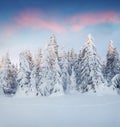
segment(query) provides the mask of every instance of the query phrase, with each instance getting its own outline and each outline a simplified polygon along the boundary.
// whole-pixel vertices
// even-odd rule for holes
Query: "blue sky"
[[[64,45],[67,49],[74,48],[77,52],[83,46],[86,40],[87,36],[90,32],[95,39],[95,44],[99,53],[101,57],[105,58],[106,53],[109,42],[112,39],[116,48],[120,51],[120,35],[119,37],[120,29],[120,4],[119,0],[80,0],[24,0],[0,0],[0,43],[1,45],[0,50],[1,56],[5,54],[8,50],[11,56],[13,61],[17,61],[18,53],[27,48],[32,51],[36,50],[41,47],[42,49],[48,43],[50,35],[54,33],[60,46]]]

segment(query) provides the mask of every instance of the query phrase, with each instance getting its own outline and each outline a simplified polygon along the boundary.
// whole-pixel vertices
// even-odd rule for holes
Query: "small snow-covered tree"
[[[85,92],[91,90],[95,92],[96,92],[97,88],[102,87],[106,84],[106,82],[102,74],[102,68],[100,59],[98,55],[94,44],[93,39],[89,33],[87,41],[83,49],[82,48],[82,53],[81,64],[80,62],[81,66],[80,71],[79,70],[80,74],[79,75],[81,80],[80,82],[79,89],[83,92]]]
[[[76,70],[75,69],[76,67],[77,55],[73,49],[72,49],[68,51],[68,73],[70,77],[70,81],[68,83],[68,91],[75,90],[76,88],[76,76],[75,72]]]
[[[4,95],[3,88],[3,84],[1,82],[0,84],[0,95]],[[2,72],[1,74],[2,68],[2,60],[0,58],[0,78],[1,76]]]
[[[110,83],[111,85],[111,80],[115,75],[120,73],[120,60],[119,55],[116,48],[114,48],[113,43],[111,40],[109,46],[108,50],[106,64],[104,68],[104,73],[103,71],[104,74],[104,76],[107,80],[109,84]]]
[[[75,71],[73,66],[72,69],[72,73],[70,77],[70,78],[69,91],[73,91],[77,90],[76,77]]]
[[[36,95],[38,95],[40,90],[39,90],[41,85],[44,84],[42,82],[43,72],[44,74],[43,69],[43,54],[41,49],[39,49],[35,55],[34,65],[31,73],[31,83],[34,88],[34,90],[36,93]]]
[[[63,94],[64,92],[63,88],[61,75],[62,73],[60,67],[58,63],[58,59],[56,59],[55,63],[52,69],[53,73],[53,83],[54,87],[52,93],[56,93]]]
[[[65,51],[63,46],[62,48],[59,52],[59,64],[61,71],[61,75],[63,88],[66,93],[68,91],[68,87],[70,84],[70,76],[68,72],[68,67],[69,69],[68,64],[67,53]]]
[[[41,84],[39,84],[38,91],[40,95],[45,96],[50,96],[48,95],[52,94],[53,86],[52,87],[53,77],[54,75],[52,74],[54,74],[52,70],[51,71],[51,67],[48,61],[47,60],[46,58],[44,62],[45,62],[45,64],[42,69],[43,74],[42,72]]]
[[[11,63],[8,52],[3,58],[2,61],[0,71],[0,81],[1,91],[4,91],[1,93],[4,93],[6,95],[12,95],[16,93],[17,87],[17,80],[16,82],[17,74],[17,68]]]
[[[75,74],[76,80],[76,89],[79,89],[79,85],[81,84],[81,73],[82,59],[82,48],[79,53],[78,58],[75,62],[74,67]]]
[[[116,74],[112,79],[112,84],[114,89],[115,88],[117,91],[119,95],[120,93],[120,74]]]
[[[68,59],[68,70],[70,77],[72,73],[72,67],[74,66],[75,62],[77,59],[77,55],[74,50],[75,49],[70,49],[72,50],[69,50],[67,55]]]
[[[17,78],[19,86],[18,93],[19,94],[27,95],[35,94],[34,91],[34,85],[33,87],[30,81],[31,81],[31,74],[33,66],[33,63],[32,56],[29,50],[26,50],[24,51],[21,53],[20,52],[19,59],[20,65],[19,67],[18,78]]]
[[[58,57],[58,45],[56,39],[54,35],[53,34],[50,38],[50,40],[48,44],[47,49],[48,54],[46,55],[49,55],[49,62],[51,65],[55,63],[55,61]]]

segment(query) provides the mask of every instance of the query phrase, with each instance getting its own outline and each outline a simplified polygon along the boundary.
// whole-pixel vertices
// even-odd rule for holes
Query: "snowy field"
[[[111,95],[106,95],[86,94],[73,94],[69,95],[45,97],[40,97],[30,98],[32,97],[21,98],[17,97],[9,98],[6,97],[0,98],[0,127],[120,127],[120,96],[115,94]]]

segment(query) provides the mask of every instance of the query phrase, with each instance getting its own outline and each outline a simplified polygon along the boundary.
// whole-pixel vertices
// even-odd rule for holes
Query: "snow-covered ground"
[[[86,94],[79,94],[74,93],[74,94],[60,96],[40,97],[33,97],[35,98],[28,97],[24,98],[16,97],[11,98],[5,97],[1,97],[0,100],[0,127],[120,127],[120,96],[115,94],[111,95],[110,94],[106,95]]]

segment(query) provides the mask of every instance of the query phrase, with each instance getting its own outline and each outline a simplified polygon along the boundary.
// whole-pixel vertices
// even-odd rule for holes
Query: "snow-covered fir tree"
[[[68,73],[70,77],[70,82],[68,84],[68,91],[75,90],[76,88],[76,79],[75,72],[75,68],[76,64],[75,66],[77,59],[77,53],[73,50],[75,49],[72,49],[68,51],[68,56],[67,54],[68,60]]]
[[[0,83],[0,95],[4,95],[3,88],[3,84]],[[0,76],[1,74],[2,66],[2,62],[0,58]]]
[[[58,45],[56,41],[56,39],[54,35],[54,33],[50,38],[50,40],[47,47],[47,51],[49,56],[49,61],[51,65],[54,64],[56,59],[58,59]]]
[[[69,91],[73,91],[77,90],[76,77],[76,75],[74,67],[72,67],[72,73],[70,77],[70,84],[68,84],[69,88]]]
[[[29,50],[27,50],[23,51],[21,54],[20,52],[19,59],[20,64],[19,67],[18,78],[17,78],[19,86],[18,90],[18,94],[23,94],[23,96],[26,95],[31,95],[33,94],[34,96],[35,92],[34,93],[35,89],[34,87],[36,87],[32,85],[30,81],[31,81],[31,74],[33,66],[33,63],[32,56]]]
[[[39,87],[39,92],[40,90],[41,95],[46,96],[50,95],[51,94],[57,93],[61,94],[63,93],[63,89],[61,75],[61,71],[58,61],[58,46],[54,35],[53,34],[50,38],[50,42],[48,44],[47,48],[44,53],[45,57],[44,61],[45,65],[43,69],[44,71],[42,79],[43,84]]]
[[[109,84],[111,84],[111,80],[116,74],[120,73],[120,58],[116,48],[114,48],[113,43],[114,42],[110,41],[107,54],[107,58],[106,63],[104,69],[104,73],[103,71],[104,75],[104,76],[107,80]]]
[[[78,90],[79,89],[79,85],[80,85],[82,80],[81,79],[81,73],[82,59],[82,49],[80,49],[80,51],[78,55],[78,59],[75,61],[74,68],[76,80],[76,89]]]
[[[102,68],[99,56],[98,55],[94,44],[93,39],[89,33],[87,40],[87,41],[82,51],[81,65],[80,72],[79,70],[80,74],[79,74],[81,81],[80,80],[79,91],[80,89],[83,93],[84,92],[91,90],[95,92],[96,92],[97,89],[101,87],[105,87],[103,86],[107,83],[106,82],[102,74]]]
[[[70,77],[72,73],[72,67],[74,66],[75,62],[77,59],[77,55],[74,50],[75,49],[70,49],[72,50],[69,50],[67,55],[68,59],[68,70]]]
[[[48,49],[47,47],[49,55],[48,56],[48,61],[49,69],[51,73],[51,76],[50,76],[52,80],[51,81],[51,86],[50,84],[51,88],[51,93],[55,93],[57,92],[61,94],[63,93],[63,89],[61,75],[62,72],[61,71],[58,60],[58,45],[56,41],[56,39],[54,35],[53,34],[50,38],[50,41],[48,45]]]
[[[120,74],[116,74],[112,79],[113,88],[117,90],[118,94],[120,94]]]
[[[45,50],[44,53],[44,59],[43,57],[44,63],[42,68],[39,69],[41,69],[40,72],[41,70],[40,77],[40,78],[37,89],[38,90],[38,94],[42,96],[46,96],[50,95],[50,88],[49,84],[51,84],[51,79],[50,81],[51,78],[49,77],[53,74],[50,72],[50,68],[48,63],[48,59],[47,50]]]
[[[41,49],[39,49],[35,55],[35,58],[33,67],[31,75],[31,83],[34,88],[34,90],[37,96],[39,94],[40,90],[40,88],[43,84],[42,80],[44,71],[43,68],[43,54]]]
[[[67,54],[64,49],[64,45],[59,52],[59,64],[61,71],[62,84],[63,86],[64,92],[68,92],[69,90],[68,89],[70,82],[70,76],[68,72],[69,64],[68,66],[69,62],[68,64],[68,59]]]
[[[58,59],[56,59],[55,63],[52,69],[53,73],[53,82],[54,86],[53,91],[52,93],[56,93],[63,94],[64,92],[63,88],[61,75],[62,73],[60,67],[58,63]]]
[[[12,95],[16,93],[17,87],[17,80],[16,82],[17,76],[17,68],[11,63],[8,52],[3,58],[2,61],[0,69],[0,88],[1,94],[10,95]]]

